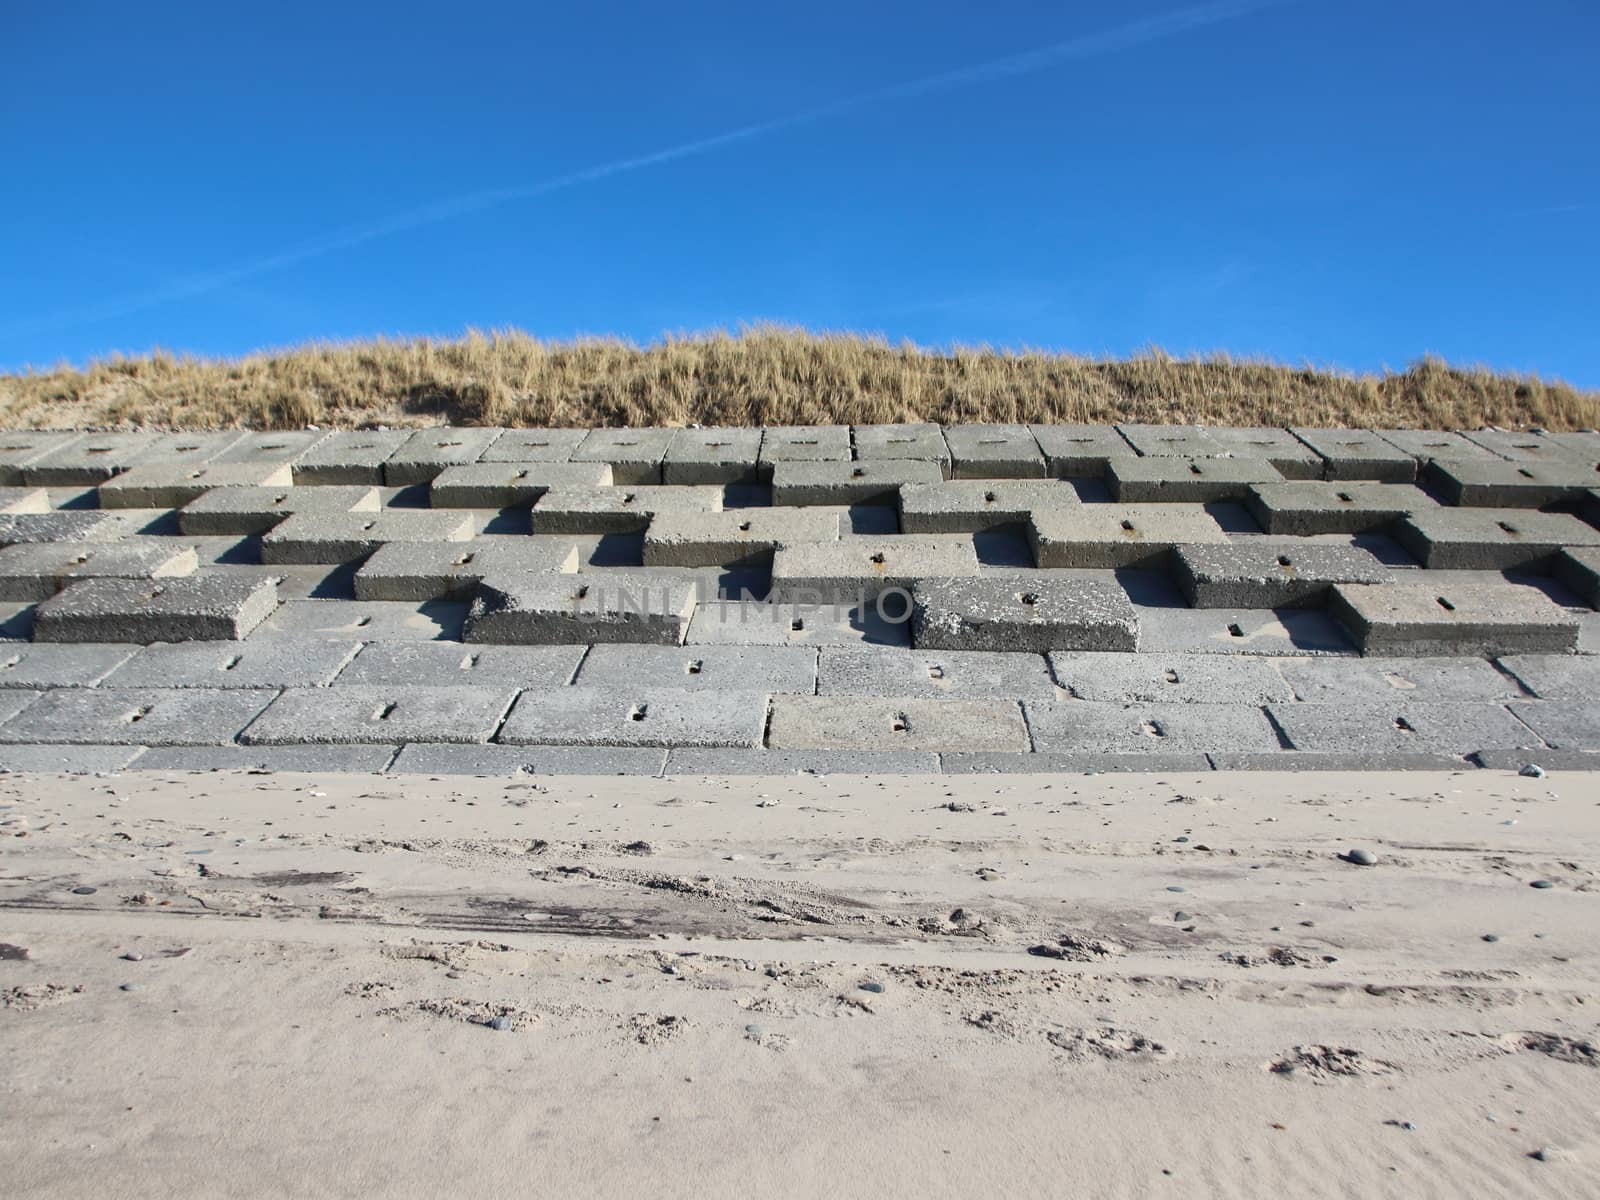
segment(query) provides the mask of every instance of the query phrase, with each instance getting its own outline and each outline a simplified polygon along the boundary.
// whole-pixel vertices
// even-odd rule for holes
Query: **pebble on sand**
[[[1553,882],[1546,879],[1538,879],[1530,882],[1530,887],[1537,889],[1549,889],[1555,886]]]
[[[98,888],[86,885],[81,885],[71,889],[71,893],[75,895],[91,895],[97,893]]]
[[[886,990],[884,983],[869,980],[862,982],[859,986],[860,990],[875,994],[881,994]]]
[[[498,1031],[507,1031],[513,1029],[513,1021],[509,1016],[501,1014],[494,1017],[488,1022],[489,1028]]]
[[[1530,763],[1523,766],[1519,771],[1519,776],[1534,778],[1544,778],[1546,774],[1545,770],[1537,764]]]
[[[1346,861],[1355,865],[1366,866],[1375,865],[1378,860],[1375,852],[1362,848],[1351,848],[1343,857]]]

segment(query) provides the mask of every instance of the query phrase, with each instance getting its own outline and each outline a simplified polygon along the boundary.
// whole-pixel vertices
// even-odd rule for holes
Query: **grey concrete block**
[[[1149,608],[1141,608],[1140,644],[1142,653],[1195,653],[1202,654],[1291,656],[1354,655],[1357,648],[1342,626],[1321,609],[1292,609],[1272,610]]]
[[[920,581],[938,577],[970,577],[978,575],[978,562],[971,538],[926,536],[917,538],[900,536],[885,538],[854,538],[836,543],[789,544],[778,547],[773,556],[770,597],[775,601],[793,603],[827,603],[837,598],[874,598],[887,589],[908,589]]]
[[[695,587],[663,576],[633,578],[623,582],[590,573],[553,577],[500,576],[483,579],[470,610],[464,634],[465,641],[479,643],[526,644],[630,642],[676,645],[683,643],[697,600]]]
[[[963,424],[944,427],[944,434],[952,456],[952,477],[959,479],[1041,478],[1045,476],[1045,458],[1028,426],[1017,424]]]
[[[1352,546],[1237,541],[1227,545],[1179,546],[1173,554],[1174,576],[1190,605],[1197,608],[1248,608],[1265,609],[1322,603],[1334,583],[1380,583],[1393,581],[1393,573],[1368,551]]]
[[[1120,503],[1170,502],[1200,504],[1245,497],[1251,485],[1281,480],[1282,476],[1276,468],[1264,460],[1235,457],[1194,457],[1156,456],[1113,460],[1108,467],[1108,479],[1112,497]]]
[[[1498,659],[1498,666],[1513,675],[1533,696],[1543,700],[1589,700],[1600,695],[1600,657],[1566,654],[1541,654],[1537,655],[1512,655]]]
[[[457,511],[384,509],[374,513],[299,513],[291,515],[261,538],[261,562],[271,564],[338,563],[362,560],[386,543],[400,542],[466,542],[474,536],[475,526],[471,515]]]
[[[611,487],[558,489],[546,493],[535,503],[530,515],[531,530],[536,534],[604,534],[644,531],[659,512],[719,512],[723,510],[723,492],[720,487],[706,486],[673,487],[620,484]]]
[[[483,451],[478,460],[482,463],[501,462],[536,463],[565,463],[588,435],[589,429],[557,428],[524,428],[506,430]]]
[[[48,543],[104,540],[117,526],[111,514],[97,511],[52,511],[44,513],[0,514],[0,546],[34,543]]]
[[[49,492],[45,488],[16,486],[14,487],[0,487],[0,514],[29,513],[46,513],[51,511]]]
[[[1489,462],[1500,461],[1497,455],[1457,433],[1422,430],[1404,430],[1384,429],[1376,431],[1383,439],[1414,458],[1421,466],[1433,460],[1450,461],[1472,461]]]
[[[852,457],[850,428],[846,425],[768,427],[763,432],[759,463],[766,468],[780,462],[850,461]]]
[[[1209,772],[1212,768],[1206,755],[1199,753],[1166,753],[1141,751],[1137,753],[945,753],[940,755],[941,772],[945,774],[1094,774],[1139,772],[1190,773]]]
[[[1521,694],[1516,684],[1485,659],[1469,657],[1397,658],[1317,658],[1283,659],[1276,666],[1293,691],[1293,700],[1317,703],[1358,702],[1491,702],[1518,698]]]
[[[116,690],[69,688],[40,693],[37,700],[0,726],[0,743],[115,745],[212,745],[229,743],[274,698],[276,692],[263,690],[163,689]],[[1,703],[17,692],[0,696]]]
[[[296,485],[379,484],[384,482],[383,464],[413,436],[411,431],[404,430],[337,431],[305,452],[293,465],[293,478]]]
[[[1575,453],[1568,443],[1559,438],[1537,433],[1500,430],[1463,431],[1463,437],[1508,461],[1527,464],[1583,462],[1588,456],[1581,453]]]
[[[237,771],[324,774],[378,773],[383,771],[396,754],[396,746],[390,745],[311,745],[166,747],[149,749],[132,764],[135,770],[188,771]]]
[[[574,463],[478,462],[447,467],[432,480],[429,491],[430,505],[434,508],[471,508],[494,509],[531,505],[551,489],[581,489],[611,486],[613,469],[605,463]]]
[[[698,427],[677,430],[662,459],[662,481],[668,485],[755,483],[758,478],[758,463],[762,441],[762,430],[758,428]]]
[[[1322,480],[1325,465],[1322,457],[1284,429],[1265,427],[1209,427],[1206,431],[1210,439],[1227,453],[1238,457],[1264,460],[1274,466],[1285,480]]]
[[[642,556],[645,567],[732,565],[770,557],[780,545],[804,543],[836,543],[840,539],[842,510],[822,508],[744,508],[712,513],[661,512],[652,519],[644,535]]]
[[[161,508],[182,507],[211,489],[235,487],[289,487],[292,483],[292,473],[287,463],[252,463],[223,465],[202,463],[187,466],[159,464],[137,465],[99,486],[99,499],[101,508]]]
[[[1275,750],[1282,744],[1262,708],[1252,705],[1161,703],[1127,705],[1078,701],[1050,704],[1024,704],[1035,750],[1050,753],[1137,754],[1201,754],[1222,747],[1238,750]]]
[[[62,449],[85,435],[76,432],[0,430],[0,485],[13,486],[24,483],[24,469],[44,456]]]
[[[577,687],[599,687],[626,694],[635,688],[814,694],[817,689],[817,649],[807,646],[669,646],[612,644],[594,646],[585,657],[574,682]]]
[[[284,639],[257,643],[209,642],[157,643],[144,648],[103,680],[101,688],[257,688],[312,687],[328,685],[361,647],[358,642],[314,639]]]
[[[422,603],[305,599],[287,601],[251,633],[251,641],[310,638],[353,639],[364,641],[461,641],[468,604],[444,601]]]
[[[1511,584],[1457,585],[1432,580],[1415,583],[1336,586],[1330,596],[1328,613],[1347,629],[1365,654],[1419,656],[1457,654],[1495,657],[1518,653],[1567,652],[1576,648],[1578,628],[1576,618],[1535,588]]]
[[[223,487],[208,491],[186,504],[178,515],[179,528],[184,534],[204,536],[263,534],[294,513],[340,514],[354,512],[377,512],[381,506],[380,492],[376,487],[359,485],[336,486],[268,487]]]
[[[352,581],[357,600],[390,601],[419,601],[449,598],[470,599],[483,579],[493,574],[535,576],[570,574],[579,568],[580,556],[575,543],[562,539],[529,538],[505,541],[397,542],[382,544],[360,567]]]
[[[499,687],[425,687],[405,685],[390,687],[293,688],[283,691],[238,738],[245,745],[346,744],[381,745],[425,740],[436,742],[486,742],[493,736],[515,695],[514,689]]]
[[[1228,537],[1212,515],[1197,506],[1170,504],[1086,504],[1078,507],[1035,511],[1029,522],[1029,534],[1036,566],[1043,568],[1112,568],[1161,564],[1176,544],[1226,543]]]
[[[766,744],[774,750],[817,750],[933,752],[966,750],[1025,751],[1029,748],[1028,733],[1017,701],[1010,699],[926,699],[910,697],[774,696]]]
[[[1546,431],[1542,436],[1547,440],[1553,442],[1562,450],[1574,458],[1590,466],[1600,465],[1600,430],[1589,428],[1589,429],[1555,432]]]
[[[15,643],[0,646],[0,688],[34,689],[94,686],[131,657],[139,647],[122,644],[98,644]]]
[[[1002,525],[1024,523],[1035,510],[1059,507],[1076,507],[1080,502],[1077,492],[1069,483],[1054,479],[1038,480],[954,481],[905,485],[899,489],[900,528],[906,534],[953,533],[979,532]]]
[[[1412,455],[1398,448],[1376,432],[1367,430],[1320,429],[1293,427],[1290,431],[1325,460],[1324,477],[1329,481],[1347,481],[1368,480],[1410,484],[1417,476],[1417,461]]]
[[[909,611],[878,603],[829,605],[742,602],[710,599],[698,606],[691,622],[685,645],[750,645],[787,646],[864,645],[906,646],[909,641]]]
[[[1556,573],[1558,578],[1592,608],[1600,609],[1600,547],[1566,549],[1556,560]]]
[[[1369,754],[1424,754],[1465,755],[1488,749],[1504,749],[1538,744],[1532,733],[1502,705],[1487,703],[1433,703],[1396,700],[1385,703],[1303,703],[1271,706],[1268,710],[1290,745],[1296,750]]]
[[[36,606],[30,604],[6,603],[0,602],[0,645],[30,640],[32,633],[32,629]]]
[[[1590,466],[1555,462],[1519,463],[1491,459],[1484,460],[1432,461],[1424,474],[1437,493],[1449,504],[1476,507],[1531,508],[1580,499],[1586,491],[1600,483],[1600,475]]]
[[[0,746],[0,773],[92,774],[116,772],[127,767],[145,752],[143,746],[35,745]]]
[[[161,434],[149,432],[85,434],[38,458],[22,469],[23,483],[54,487],[98,484],[134,466],[143,464],[177,466],[202,464],[242,436],[241,430],[217,433],[189,433]]]
[[[1113,580],[1051,577],[1043,574],[973,579],[917,579],[913,589],[912,641],[919,649],[992,651],[1110,650],[1134,651],[1138,643],[1139,615],[1124,589]]]
[[[1294,694],[1272,660],[1255,657],[1176,653],[1056,652],[1048,657],[1056,682],[1077,700],[1122,705],[1140,705],[1181,703],[1255,705],[1292,700]]]
[[[161,539],[145,541],[101,544],[73,544],[51,543],[18,544],[0,548],[0,601],[32,601],[46,599],[72,583],[91,578],[153,579],[191,575],[199,564],[193,547]]]
[[[938,467],[942,478],[949,478],[951,473],[951,454],[939,425],[925,423],[857,425],[851,429],[855,460],[859,462],[902,461],[907,460],[934,464]]]
[[[77,581],[37,607],[32,639],[42,642],[104,642],[147,643],[198,640],[226,640],[243,638],[278,606],[275,579],[234,575],[199,575],[148,581],[102,578]]]
[[[1298,481],[1252,485],[1245,496],[1246,508],[1267,533],[1301,536],[1327,534],[1356,534],[1380,529],[1413,513],[1437,510],[1439,503],[1417,487],[1382,483]]]
[[[1116,425],[1116,431],[1143,457],[1219,457],[1228,455],[1228,449],[1213,438],[1206,427],[1196,425],[1132,424]]]
[[[414,433],[383,461],[384,482],[389,486],[400,487],[429,482],[448,466],[477,462],[482,454],[505,432],[498,428],[475,428],[447,427],[421,430]]]
[[[1051,700],[1060,696],[1043,657],[1038,654],[956,650],[942,651],[914,650],[891,647],[853,647],[825,646],[820,651],[815,690],[818,695],[935,698],[943,697]]]
[[[540,775],[626,775],[659,776],[668,753],[660,748],[619,747],[464,745],[413,743],[404,746],[388,769],[390,774],[502,776],[517,774]]]
[[[1473,756],[1483,768],[1520,772],[1524,766],[1537,765],[1547,771],[1600,772],[1600,754],[1576,749],[1554,749],[1546,747],[1509,750],[1485,750]]]
[[[1473,569],[1504,570],[1540,562],[1572,547],[1600,547],[1600,530],[1568,514],[1521,509],[1465,508],[1439,508],[1411,514],[1394,527],[1394,537],[1425,566],[1436,569]]]
[[[0,691],[0,723],[8,721],[52,693],[48,692],[18,689]]]
[[[933,753],[820,750],[796,751],[754,749],[680,748],[669,751],[663,774],[669,777],[703,776],[707,777],[756,775],[767,776],[798,775],[933,775],[939,772],[939,757]]]
[[[1093,425],[1052,425],[1034,424],[1030,429],[1046,460],[1046,473],[1053,478],[1100,478],[1104,476],[1111,461],[1135,456],[1137,452],[1114,427]]]
[[[616,484],[629,486],[663,483],[662,462],[677,430],[663,428],[605,428],[590,431],[580,445],[571,452],[570,460],[574,462],[610,463]]]
[[[1276,752],[1254,753],[1213,752],[1208,756],[1217,771],[1319,771],[1364,772],[1419,770],[1470,770],[1474,764],[1463,756],[1444,753],[1416,752],[1341,751],[1327,752],[1296,750],[1281,750]]]
[[[431,686],[525,689],[562,687],[570,683],[586,651],[586,646],[485,646],[440,642],[374,642],[366,644],[334,681],[335,687],[350,685],[385,688]]]
[[[329,430],[306,429],[293,431],[270,431],[246,433],[213,455],[209,461],[214,464],[293,464],[330,436]]]
[[[887,458],[852,462],[782,462],[774,464],[772,476],[772,503],[779,506],[877,504],[896,504],[901,487],[910,484],[938,482],[945,478],[943,467],[938,462],[910,459]]]
[[[769,697],[758,691],[691,691],[683,689],[635,687],[620,691],[576,687],[546,691],[523,691],[496,738],[501,744],[664,747],[755,747],[761,744]]]

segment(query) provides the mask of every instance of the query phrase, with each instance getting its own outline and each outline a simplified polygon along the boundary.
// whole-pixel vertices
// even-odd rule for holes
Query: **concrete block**
[[[1439,504],[1419,488],[1396,484],[1298,481],[1252,485],[1245,495],[1245,506],[1267,534],[1303,536],[1331,534],[1358,534],[1383,528],[1413,513],[1436,510]]]
[[[1508,461],[1525,464],[1547,463],[1554,464],[1585,464],[1588,456],[1582,452],[1574,453],[1567,443],[1558,438],[1543,434],[1498,430],[1463,431],[1463,437]]]
[[[1200,504],[1245,497],[1251,485],[1278,481],[1283,478],[1277,469],[1265,460],[1234,457],[1196,457],[1154,456],[1113,460],[1108,466],[1108,479],[1112,497],[1120,503],[1174,502]]]
[[[1294,695],[1273,661],[1267,658],[1181,653],[1054,652],[1048,657],[1055,681],[1077,700],[1122,705],[1142,705],[1178,703],[1252,705],[1289,701]]]
[[[0,746],[0,772],[60,774],[93,774],[117,772],[125,768],[144,753],[143,746],[33,745]]]
[[[761,603],[710,599],[697,607],[685,642],[688,646],[739,645],[793,646],[854,645],[907,646],[910,615],[886,604],[882,613],[874,602],[844,605]]]
[[[1379,434],[1370,430],[1316,429],[1294,427],[1289,431],[1325,459],[1324,478],[1333,481],[1366,480],[1410,484],[1417,476],[1417,461],[1412,455],[1398,448]]]
[[[37,607],[32,639],[42,642],[116,642],[146,644],[160,642],[242,639],[279,605],[274,578],[236,575],[196,575],[150,581],[104,578],[77,581]]]
[[[1174,576],[1190,605],[1197,608],[1248,608],[1265,609],[1324,603],[1328,589],[1335,583],[1385,583],[1395,577],[1373,554],[1354,546],[1237,541],[1227,545],[1179,546],[1173,555]]]
[[[452,598],[470,599],[485,576],[494,574],[540,576],[574,573],[581,563],[576,543],[560,539],[529,538],[507,541],[395,542],[381,545],[361,566],[354,576],[354,590],[357,600],[392,601],[417,601]]]
[[[1211,515],[1197,506],[1172,504],[1088,504],[1077,507],[1034,511],[1028,526],[1036,567],[1112,568],[1161,564],[1176,544],[1219,544],[1228,541],[1226,533]]]
[[[1574,548],[1565,550],[1556,560],[1556,576],[1592,608],[1600,609],[1600,548]]]
[[[586,651],[586,646],[472,646],[443,642],[400,641],[367,643],[334,680],[335,687],[348,685],[387,688],[425,686],[500,688],[554,688],[569,685]]]
[[[1395,700],[1384,703],[1302,703],[1270,706],[1269,712],[1292,748],[1316,752],[1354,752],[1364,754],[1424,754],[1465,755],[1487,749],[1504,749],[1538,744],[1530,730],[1515,719],[1504,705],[1488,703],[1435,703]]]
[[[939,469],[941,478],[949,478],[951,474],[951,453],[939,425],[925,423],[857,425],[852,428],[853,455],[858,462],[911,461],[935,464]]]
[[[952,455],[952,477],[959,479],[1043,478],[1046,473],[1044,456],[1028,426],[1017,424],[965,424],[944,427],[944,435]]]
[[[1213,437],[1206,427],[1195,425],[1133,424],[1116,425],[1117,432],[1143,457],[1220,457],[1228,455],[1228,449]]]
[[[64,448],[85,435],[75,432],[0,430],[0,485],[13,486],[24,483],[24,469],[50,453]]]
[[[1503,570],[1538,563],[1572,547],[1600,547],[1600,530],[1566,513],[1546,513],[1531,509],[1439,508],[1411,514],[1393,528],[1395,539],[1425,566],[1434,569],[1468,569]]]
[[[447,467],[432,480],[429,491],[430,505],[434,508],[471,508],[494,509],[531,505],[551,489],[582,489],[611,486],[613,469],[606,463],[551,463],[479,462]]]
[[[645,567],[731,565],[770,557],[780,545],[804,543],[837,543],[840,538],[842,510],[818,508],[744,508],[711,513],[662,512],[653,518],[645,533],[642,555]]]
[[[552,428],[507,429],[487,447],[479,457],[478,462],[561,463],[568,462],[572,454],[588,435],[588,429]]]
[[[394,488],[429,482],[448,466],[477,462],[482,454],[505,432],[497,428],[477,428],[447,427],[421,430],[414,433],[383,461],[384,484]]]
[[[190,466],[205,463],[214,455],[243,436],[241,430],[217,433],[191,433],[161,434],[149,432],[85,434],[36,459],[22,469],[23,483],[53,487],[99,484],[136,465]]]
[[[1076,507],[1080,502],[1077,492],[1068,482],[1049,480],[954,481],[905,485],[899,489],[900,529],[905,534],[981,532],[1001,525],[1025,523],[1034,510],[1058,507]]]
[[[399,542],[466,542],[474,536],[475,526],[470,515],[457,511],[385,509],[374,513],[353,512],[344,514],[304,512],[291,515],[261,538],[261,562],[271,564],[354,562],[363,559],[385,544]]]
[[[1077,701],[1050,704],[1024,704],[1035,750],[1051,753],[1128,754],[1201,754],[1220,747],[1242,750],[1276,750],[1282,743],[1260,707],[1252,705],[1161,703],[1127,705]]]
[[[406,687],[299,688],[284,690],[238,738],[245,745],[350,744],[394,744],[425,739],[436,742],[486,742],[493,736],[516,693],[512,689],[491,687]]]
[[[96,511],[52,511],[43,513],[0,514],[0,547],[19,544],[94,541],[104,540],[118,528],[112,514]]]
[[[1588,700],[1600,695],[1600,657],[1567,654],[1513,655],[1498,659],[1498,667],[1514,676],[1535,697],[1545,700]]]
[[[0,601],[33,601],[46,599],[70,584],[83,579],[108,578],[143,580],[190,575],[199,563],[193,547],[157,539],[149,541],[83,545],[52,543],[18,544],[0,549]]]
[[[1455,585],[1427,580],[1416,583],[1335,586],[1329,600],[1328,613],[1347,629],[1365,654],[1410,656],[1449,655],[1497,656],[1519,653],[1567,652],[1577,648],[1578,625],[1574,616],[1534,588],[1510,584]]]
[[[14,487],[0,487],[0,514],[26,513],[30,514],[47,513],[51,511],[49,494],[45,488],[16,486]]]
[[[495,576],[483,580],[470,609],[463,640],[475,643],[528,644],[558,644],[628,642],[674,645],[682,644],[698,599],[694,587],[666,577],[632,578],[622,583],[596,574],[579,574],[554,577]]]
[[[205,492],[185,505],[178,515],[179,528],[186,535],[210,536],[223,535],[251,535],[265,533],[293,513],[340,514],[354,512],[377,512],[381,506],[380,492],[376,487],[359,485],[336,486],[270,487],[243,486],[223,487]]]
[[[634,687],[623,691],[576,687],[546,691],[523,691],[496,738],[502,744],[567,745],[571,746],[716,747],[755,747],[761,744],[769,697],[757,691],[691,691],[683,689]]]
[[[277,694],[267,690],[159,689],[119,690],[72,688],[42,692],[36,701],[0,726],[0,743],[170,746],[228,744]]]
[[[607,463],[611,465],[615,482],[620,485],[662,484],[663,480],[662,462],[677,430],[665,428],[605,428],[590,431],[580,445],[570,453],[570,461]]]
[[[0,603],[0,646],[10,643],[25,641],[31,638],[36,605],[16,603]]]
[[[1526,765],[1538,765],[1546,771],[1600,772],[1600,755],[1582,750],[1568,749],[1531,748],[1514,750],[1485,750],[1473,756],[1482,768],[1519,772]]]
[[[846,462],[852,459],[850,428],[844,425],[811,425],[807,426],[767,427],[763,432],[759,462],[764,469],[763,474],[770,476],[770,466],[780,462]]]
[[[294,431],[271,431],[246,433],[213,455],[208,461],[215,464],[293,464],[332,435],[326,430],[306,429]]]
[[[1322,609],[1290,609],[1272,610],[1153,608],[1141,608],[1140,653],[1182,653],[1295,657],[1356,654],[1356,647],[1344,629]]]
[[[518,774],[599,776],[620,775],[659,776],[668,753],[664,749],[635,747],[523,746],[410,743],[403,748],[388,769],[389,774],[503,776]]]
[[[99,685],[106,688],[256,688],[315,687],[328,685],[361,648],[359,642],[307,638],[245,643],[190,642],[149,645],[115,670]]]
[[[8,721],[52,693],[48,692],[17,689],[0,691],[0,724]]]
[[[1495,454],[1458,433],[1423,430],[1406,430],[1384,429],[1375,431],[1386,441],[1416,459],[1420,466],[1434,460],[1494,462],[1501,461]]]
[[[1579,500],[1588,489],[1600,484],[1600,473],[1590,466],[1557,462],[1515,463],[1492,458],[1487,460],[1435,460],[1425,470],[1428,481],[1448,504],[1479,507],[1537,508],[1550,504]]]
[[[723,493],[720,487],[675,487],[620,484],[612,487],[558,489],[548,492],[535,503],[530,515],[530,527],[535,534],[606,534],[644,531],[659,512],[719,512],[723,510]]]
[[[944,538],[899,536],[886,538],[856,538],[836,543],[791,544],[780,546],[773,555],[770,599],[790,603],[827,603],[837,598],[873,598],[889,588],[909,589],[920,581],[941,577],[973,577],[978,575],[978,560],[970,538],[956,536]]]
[[[131,765],[139,771],[239,771],[311,774],[381,773],[396,754],[395,745],[317,745],[164,747],[148,749]]]
[[[1265,427],[1209,427],[1206,431],[1211,441],[1220,446],[1227,454],[1242,458],[1264,460],[1276,468],[1283,478],[1294,480],[1322,480],[1325,463],[1322,457],[1284,429]]]
[[[13,643],[0,646],[0,688],[38,689],[94,686],[132,656],[139,647],[122,644],[93,644]]]
[[[1520,697],[1517,685],[1484,659],[1461,656],[1425,658],[1316,658],[1282,659],[1276,666],[1293,691],[1293,699],[1313,703],[1409,703],[1496,702]]]
[[[937,462],[909,459],[886,459],[849,462],[782,462],[774,464],[772,476],[772,504],[780,506],[881,504],[897,504],[901,487],[912,484],[939,482],[945,478],[944,468]]]
[[[414,435],[408,430],[337,431],[305,452],[291,467],[296,485],[380,484],[384,482],[384,463]]]
[[[939,756],[942,774],[1093,774],[1139,772],[1188,773],[1209,772],[1212,768],[1206,755],[1199,753],[1140,753],[944,753]]]
[[[933,775],[939,772],[939,757],[932,753],[881,751],[848,752],[835,750],[790,751],[757,749],[680,748],[669,751],[663,773],[667,777],[772,776],[797,775]]]
[[[773,700],[766,744],[773,750],[820,750],[930,752],[969,750],[1022,751],[1029,749],[1028,732],[1015,699],[927,699],[900,697],[813,696],[775,696]]]
[[[757,482],[762,430],[758,428],[701,427],[677,429],[662,459],[662,481],[668,485],[697,485]]]
[[[1472,767],[1472,763],[1463,756],[1423,751],[1413,752],[1342,751],[1324,752],[1286,749],[1275,752],[1251,753],[1212,752],[1208,756],[1217,771],[1331,771],[1368,773],[1414,770],[1440,771],[1445,770],[1461,771]]]
[[[1053,650],[1095,650],[1134,651],[1138,644],[1139,615],[1126,592],[1113,580],[1020,575],[971,579],[917,579],[913,586],[912,643],[922,650],[1025,651],[1040,654]]]
[[[1115,427],[1092,425],[1050,425],[1036,424],[1029,427],[1046,460],[1046,473],[1053,478],[1102,478],[1112,460],[1134,457],[1137,453]]]
[[[958,650],[936,651],[864,646],[852,647],[824,646],[820,652],[815,691],[818,695],[932,698],[990,698],[1052,700],[1061,695],[1053,681],[1044,658],[1040,654]]]
[[[576,686],[606,688],[623,695],[636,688],[687,690],[738,691],[813,694],[817,689],[817,649],[807,646],[670,646],[613,644],[593,646],[585,657],[574,682]]]
[[[460,642],[468,606],[463,602],[386,602],[331,599],[304,599],[287,601],[252,632],[251,641],[310,638],[353,639],[372,642],[441,640]]]
[[[1545,439],[1555,443],[1561,450],[1587,465],[1593,466],[1600,465],[1600,430],[1590,429],[1556,432],[1547,431],[1542,435]]]
[[[198,463],[191,465],[139,464],[99,486],[99,501],[102,508],[172,508],[184,506],[213,488],[245,487],[289,487],[293,481],[289,464],[257,463],[223,465]]]

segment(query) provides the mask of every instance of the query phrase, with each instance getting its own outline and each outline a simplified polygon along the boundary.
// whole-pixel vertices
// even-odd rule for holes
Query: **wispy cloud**
[[[456,195],[369,222],[341,229],[266,256],[224,268],[177,278],[158,286],[73,310],[47,314],[3,327],[7,336],[25,335],[135,314],[160,305],[208,294],[281,269],[387,237],[662,164],[695,157],[861,109],[1039,72],[1069,61],[1107,55],[1291,3],[1296,0],[1222,0],[1160,14],[1108,30],[1067,39],[1037,49],[859,93],[795,113],[638,155],[543,179]]]

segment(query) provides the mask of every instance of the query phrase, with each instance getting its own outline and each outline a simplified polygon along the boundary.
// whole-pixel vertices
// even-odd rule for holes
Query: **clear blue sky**
[[[371,334],[443,334],[512,324],[551,337],[613,332],[636,338],[766,319],[901,337],[1120,354],[1154,342],[1176,352],[1220,350],[1360,368],[1400,367],[1426,352],[1600,386],[1600,13],[1593,0],[1312,0],[1274,4],[967,2],[438,4],[79,4],[7,5],[0,87],[0,367],[162,347],[212,354]]]

